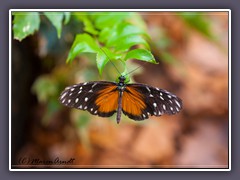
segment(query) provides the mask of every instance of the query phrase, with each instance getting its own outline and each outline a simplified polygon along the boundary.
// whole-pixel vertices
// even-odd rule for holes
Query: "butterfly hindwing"
[[[136,105],[131,105],[136,107],[135,108],[141,109],[141,113],[135,114],[134,114],[132,110],[124,106],[123,107],[123,113],[127,115],[130,118],[136,120],[142,120],[146,119],[150,116],[152,115],[156,116],[160,116],[163,114],[168,114],[170,115],[178,113],[182,108],[182,100],[175,95],[163,89],[161,89],[142,84],[128,84],[127,83],[125,93],[124,91],[123,96],[124,98],[124,93],[131,94],[132,97],[136,96],[135,93],[131,93],[135,91],[138,93],[136,94],[141,94],[141,102],[142,102],[146,103],[141,108]]]
[[[114,101],[115,98],[117,103],[118,94],[116,83],[104,81],[94,81],[92,82],[82,83],[73,85],[65,88],[65,90],[61,93],[60,98],[60,102],[66,106],[73,108],[76,108],[82,110],[86,110],[92,114],[94,115],[98,115],[103,117],[107,117],[111,116],[116,112],[117,106]]]

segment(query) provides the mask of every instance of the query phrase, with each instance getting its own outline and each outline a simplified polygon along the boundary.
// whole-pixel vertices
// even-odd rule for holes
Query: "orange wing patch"
[[[112,112],[116,110],[118,105],[118,98],[119,94],[116,86],[110,86],[108,87],[107,87],[98,92],[99,95],[98,96],[95,102],[98,107],[99,107],[98,111],[102,113],[107,113]]]
[[[126,89],[123,93],[122,102],[122,107],[123,111],[124,111],[128,114],[135,116],[141,116],[141,115],[143,111],[146,107],[146,104],[144,102],[143,95],[134,89],[135,88],[126,87]]]

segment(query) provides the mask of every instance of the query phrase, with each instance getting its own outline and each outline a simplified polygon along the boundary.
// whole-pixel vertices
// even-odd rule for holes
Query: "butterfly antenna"
[[[120,72],[115,65],[106,53],[102,48],[100,48],[104,53],[108,59],[109,59],[111,63],[120,75],[122,74]]]
[[[128,72],[126,75],[128,75],[132,73],[138,69],[142,67],[143,66],[138,66],[138,67]],[[146,60],[142,65],[147,63]]]

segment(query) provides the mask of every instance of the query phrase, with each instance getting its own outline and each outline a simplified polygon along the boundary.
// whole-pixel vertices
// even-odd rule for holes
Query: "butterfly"
[[[136,120],[142,120],[147,119],[151,116],[160,116],[164,114],[172,115],[178,113],[182,108],[182,100],[175,95],[163,89],[158,88],[143,84],[136,83],[130,84],[125,83],[126,78],[122,74],[119,78],[119,82],[101,81],[95,81],[76,84],[65,88],[65,89],[61,94],[59,99],[62,104],[68,107],[74,108],[82,110],[86,110],[93,115],[97,115],[101,117],[108,117],[112,116],[116,111],[117,113],[116,120],[118,124],[121,119],[121,114],[122,112],[131,119]]]

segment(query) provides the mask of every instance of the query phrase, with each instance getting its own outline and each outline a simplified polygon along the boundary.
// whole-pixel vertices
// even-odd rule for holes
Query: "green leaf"
[[[39,29],[40,22],[39,13],[37,12],[14,12],[13,28],[14,38],[20,41],[29,35],[35,33],[33,32]]]
[[[67,63],[72,61],[78,54],[85,52],[91,53],[95,53],[99,51],[99,48],[97,43],[90,35],[86,34],[81,34],[77,35],[72,46],[68,55],[67,62]]]
[[[107,28],[105,28],[100,32],[99,37],[99,41],[106,44],[107,41],[112,37],[111,34],[112,33],[111,28],[105,27]]]
[[[126,61],[122,61],[125,63],[123,63],[124,67],[124,71],[121,73],[121,76],[123,76],[127,79],[125,79],[125,83],[129,83],[130,82],[130,78],[129,73],[127,66]],[[116,82],[119,82],[119,79],[117,79]]]
[[[71,16],[71,13],[69,12],[64,12],[64,17],[65,15],[64,22],[65,26],[70,20]]]
[[[95,25],[98,29],[104,29],[106,27],[111,27],[123,20],[129,17],[130,13],[128,12],[94,12],[96,13],[91,13],[91,16],[94,21]]]
[[[110,34],[105,34],[108,36],[107,40],[107,45],[112,46],[110,45],[116,44],[119,40],[120,39],[124,37],[129,37],[131,35],[143,35],[149,38],[149,37],[146,32],[142,29],[136,26],[132,25],[128,23],[120,23],[118,24],[112,28],[112,30],[108,33]]]
[[[123,37],[117,41],[116,45],[112,45],[115,46],[117,52],[118,51],[126,51],[130,48],[135,45],[143,44],[147,49],[151,49],[150,48],[148,44],[144,38],[138,35],[132,35],[124,37]]]
[[[44,12],[45,15],[50,21],[56,29],[57,31],[57,35],[59,39],[61,36],[62,27],[62,23],[64,15],[64,13],[62,12]]]
[[[136,59],[152,63],[157,64],[158,64],[155,59],[151,52],[147,50],[143,49],[135,49],[130,51],[129,51],[126,55],[124,60],[127,61],[125,60],[132,59]]]
[[[72,14],[79,20],[83,22],[84,26],[84,31],[85,31],[94,35],[97,35],[99,33],[95,28],[92,22],[87,14],[88,13],[82,12],[76,12]]]
[[[100,41],[105,43],[109,46],[111,46],[115,44],[120,40],[118,39],[122,39],[123,37],[127,37],[131,35],[143,35],[148,38],[150,38],[149,37],[146,32],[142,29],[138,27],[125,22],[123,22],[121,23],[116,24],[111,28],[107,27],[101,30],[103,31],[100,32],[99,39]]]
[[[96,60],[98,69],[101,76],[103,70],[107,63],[111,60],[115,60],[121,58],[121,56],[113,53],[107,48],[105,47],[102,48],[98,50],[100,51],[98,51]]]
[[[97,67],[101,76],[103,69],[105,66],[109,61],[108,57],[102,52],[100,50],[97,54],[96,58],[97,66]]]

